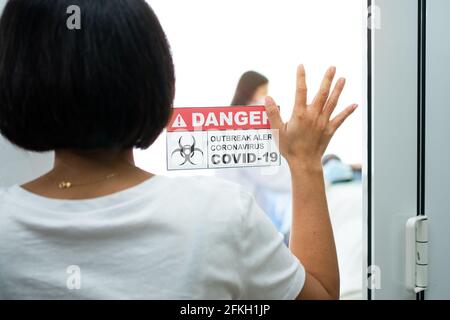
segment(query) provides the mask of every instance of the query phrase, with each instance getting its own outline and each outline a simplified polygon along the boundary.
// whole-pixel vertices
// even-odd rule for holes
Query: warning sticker
[[[185,108],[174,109],[173,117],[167,129],[167,170],[215,169],[223,168],[279,166],[281,162],[280,154],[276,145],[276,138],[270,128],[270,124],[264,106],[246,106],[242,107]]]

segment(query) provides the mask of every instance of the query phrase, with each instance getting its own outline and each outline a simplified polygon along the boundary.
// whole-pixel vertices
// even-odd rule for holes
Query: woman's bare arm
[[[309,106],[307,102],[307,91],[305,70],[302,64],[297,70],[297,85],[295,105],[291,119],[286,124],[282,121],[278,107],[271,97],[267,98],[266,107],[272,128],[278,132],[280,151],[289,163],[292,178],[293,216],[290,245],[291,251],[297,256],[304,266],[306,271],[306,278],[304,287],[298,298],[303,299],[339,299],[339,272],[335,244],[327,205],[321,159],[333,135],[342,124],[356,109],[358,105],[351,105],[334,119],[330,120],[345,84],[345,79],[340,78],[330,96],[331,88],[336,71],[335,67],[330,68],[326,73],[319,92]]]

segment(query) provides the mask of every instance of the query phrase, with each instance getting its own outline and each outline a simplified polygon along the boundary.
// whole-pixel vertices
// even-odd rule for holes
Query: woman
[[[9,0],[0,22],[0,131],[11,142],[26,150],[55,152],[54,168],[46,174],[26,184],[0,189],[0,297],[6,299],[18,298],[97,299],[165,298],[170,299],[330,299],[339,297],[339,280],[336,255],[324,191],[321,157],[334,132],[354,110],[353,105],[331,121],[330,117],[345,83],[339,80],[332,94],[328,95],[335,73],[334,67],[328,70],[319,93],[311,106],[306,106],[305,68],[299,66],[297,96],[292,118],[287,124],[283,124],[275,103],[270,97],[265,103],[271,124],[280,134],[280,147],[291,168],[293,184],[293,226],[290,250],[285,246],[278,234],[248,193],[234,185],[205,178],[165,178],[143,171],[134,165],[132,148],[148,148],[166,125],[171,114],[174,94],[174,71],[168,43],[156,16],[144,0]],[[78,4],[82,17],[81,30],[69,30],[66,25],[67,7]]]
[[[235,182],[243,187],[254,196],[259,206],[263,209],[279,232],[284,236],[286,244],[289,240],[289,234],[291,226],[291,186],[289,166],[283,158],[279,167],[265,168],[239,168],[219,170],[216,171],[216,176],[229,181]],[[254,71],[248,71],[240,77],[231,105],[233,106],[264,105],[264,102],[269,92],[269,80],[263,75]]]

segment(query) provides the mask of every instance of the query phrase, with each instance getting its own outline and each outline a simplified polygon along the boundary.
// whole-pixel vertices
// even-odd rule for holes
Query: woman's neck
[[[67,173],[72,171],[81,173],[85,172],[88,173],[102,172],[105,170],[115,169],[119,167],[127,166],[134,167],[135,165],[133,152],[130,148],[126,150],[95,150],[91,151],[69,150],[59,150],[55,151],[54,170],[65,170]]]
[[[68,150],[59,150],[55,151],[54,167],[51,171],[40,177],[22,186],[26,190],[46,197],[61,199],[85,199],[98,197],[121,191],[134,186],[152,177],[153,175],[136,167],[134,163],[133,151],[131,150],[100,150],[90,151]]]

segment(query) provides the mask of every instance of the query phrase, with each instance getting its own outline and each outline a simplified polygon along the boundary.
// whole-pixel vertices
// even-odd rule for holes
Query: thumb
[[[267,115],[272,129],[281,129],[283,126],[283,122],[280,113],[280,111],[277,105],[274,100],[270,97],[266,97],[265,102],[265,106]]]

